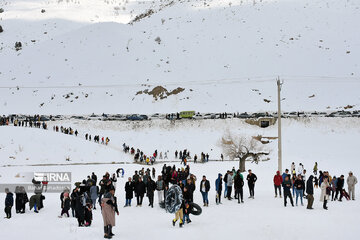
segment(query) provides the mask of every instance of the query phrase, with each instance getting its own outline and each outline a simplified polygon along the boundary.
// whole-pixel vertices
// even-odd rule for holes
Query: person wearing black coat
[[[244,203],[243,198],[243,190],[244,182],[241,176],[240,177],[240,172],[235,176],[234,180],[235,196],[236,199],[238,199],[238,202],[239,204],[241,200],[241,203]]]
[[[16,209],[16,213],[25,213],[25,206],[28,201],[29,203],[29,200],[26,192],[24,187],[22,186],[18,187],[17,186],[15,190],[16,198],[15,203]]]
[[[13,193],[10,192],[8,188],[6,188],[5,191],[6,195],[5,202],[5,208],[6,218],[10,219],[11,217],[11,211],[12,207],[14,204],[14,202]]]
[[[147,196],[149,200],[149,207],[150,205],[153,209],[154,196],[154,192],[156,189],[156,184],[151,178],[150,176],[148,179],[148,182],[146,186]]]
[[[248,173],[247,177],[248,185],[250,194],[249,198],[253,198],[254,200],[254,191],[255,183],[257,180],[257,176],[254,174],[253,174],[251,170],[248,170],[249,175]]]
[[[342,191],[344,187],[344,175],[341,175],[340,178],[337,179],[337,183],[336,190],[335,201],[337,198],[340,191],[340,197],[338,201],[342,201],[342,195],[343,197]]]
[[[303,207],[303,194],[304,184],[305,186],[303,179],[302,181],[302,176],[299,174],[297,177],[297,178],[294,183],[296,196],[296,207],[298,204],[298,198],[300,197],[301,204]]]
[[[84,196],[82,192],[81,192],[79,188],[76,188],[74,193],[75,201],[75,207],[76,219],[77,217],[79,227],[80,227],[84,226],[85,214],[85,205]]]
[[[284,181],[282,182],[284,197],[284,205],[286,208],[287,202],[287,198],[289,198],[292,205],[294,208],[293,199],[291,193],[291,192],[290,188],[291,190],[292,184],[290,178],[288,175],[286,175]]]
[[[190,178],[188,179],[187,180],[186,184],[189,196],[189,202],[193,202],[193,194],[195,190],[196,187],[195,184],[193,184]]]
[[[144,182],[143,182],[141,177],[140,177],[137,184],[135,186],[135,192],[137,199],[137,206],[140,206],[141,208],[143,199],[145,192],[146,194],[146,186]]]
[[[72,192],[70,196],[71,200],[70,205],[72,212],[72,217],[76,217],[76,200],[77,192],[76,187]]]
[[[204,204],[204,206],[208,206],[209,203],[208,198],[208,193],[210,189],[210,184],[208,180],[207,181],[206,176],[203,176],[203,178],[201,182],[200,183],[200,191],[202,195]]]
[[[312,207],[314,200],[313,193],[314,195],[313,182],[313,177],[311,174],[310,176],[306,183],[306,191],[308,204],[307,205],[307,209],[313,209]]]
[[[133,198],[134,184],[132,181],[131,177],[130,176],[128,179],[128,183],[127,181],[125,185],[126,198],[126,202],[124,207],[131,206],[131,199]]]
[[[92,178],[95,182],[96,185],[97,182],[97,175],[93,172],[92,171],[91,180]]]

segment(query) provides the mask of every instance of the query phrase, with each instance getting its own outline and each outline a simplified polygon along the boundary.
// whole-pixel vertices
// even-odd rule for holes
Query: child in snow
[[[184,216],[183,221],[183,222],[187,221],[185,222],[188,223],[188,224],[192,222],[191,221],[189,217],[189,215],[191,211],[191,207],[187,201],[185,204],[185,207],[183,211]]]
[[[63,214],[66,214],[68,218],[69,216],[69,212],[68,212],[70,208],[70,201],[69,194],[68,192],[64,192],[64,197],[62,205],[62,210],[60,218],[61,216],[62,218]]]
[[[92,219],[92,204],[88,202],[85,207],[85,226],[87,227],[91,225]]]
[[[4,217],[10,219],[11,217],[11,211],[12,207],[14,204],[14,202],[13,193],[10,192],[8,188],[6,188],[5,191],[6,195],[5,202],[5,209],[6,217]]]

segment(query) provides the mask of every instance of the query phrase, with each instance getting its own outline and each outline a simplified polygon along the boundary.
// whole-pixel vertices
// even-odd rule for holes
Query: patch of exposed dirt
[[[353,105],[348,105],[343,108],[345,109],[350,109],[354,107]]]
[[[136,94],[136,95],[145,94],[152,95],[155,100],[164,99],[172,95],[176,95],[184,91],[186,89],[179,87],[175,89],[170,92],[165,88],[161,86],[156,86],[156,87],[151,90],[151,91],[148,89],[146,89],[142,91],[138,91]]]

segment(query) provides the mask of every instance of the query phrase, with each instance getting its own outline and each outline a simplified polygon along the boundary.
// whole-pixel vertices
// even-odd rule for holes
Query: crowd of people
[[[4,116],[0,117],[0,126],[7,126],[12,125],[18,127],[25,127],[38,128],[47,129],[47,123],[46,125],[45,121],[41,121],[41,119],[39,115],[35,115],[32,117],[27,117],[24,119],[20,119],[13,117],[15,116],[8,117]]]
[[[157,149],[151,154],[148,155],[138,148],[135,151],[135,148],[130,146],[125,143],[124,142],[122,146],[124,153],[128,153],[132,155],[133,155],[134,162],[142,164],[153,165],[156,161],[157,160],[169,159],[168,154],[169,154],[169,150],[164,151],[164,155],[162,151],[159,154]],[[182,161],[180,163],[186,166],[188,162],[192,157],[189,150],[185,149],[183,150],[175,150],[174,155],[174,159],[178,159]],[[200,163],[204,163],[209,161],[209,154],[207,153],[202,152],[200,155]],[[198,157],[196,153],[193,158],[193,163],[198,163]],[[223,154],[221,154],[220,158],[223,162],[224,158]]]
[[[301,162],[296,173],[295,167],[296,168],[294,161],[291,166],[291,173],[288,168],[281,176],[279,170],[276,174],[273,179],[275,191],[275,197],[278,197],[278,191],[281,199],[281,187],[283,187],[284,199],[284,205],[286,208],[287,202],[287,198],[289,198],[291,205],[294,206],[293,196],[296,197],[295,205],[298,206],[298,199],[303,207],[304,205],[303,198],[307,198],[307,209],[313,209],[314,196],[314,188],[320,188],[321,190],[320,201],[323,202],[323,208],[327,210],[328,208],[327,204],[331,197],[331,201],[342,201],[343,196],[348,200],[355,200],[355,186],[357,183],[357,179],[350,170],[347,178],[348,192],[344,189],[345,178],[343,174],[339,176],[341,177],[331,176],[328,171],[318,171],[318,165],[316,161],[313,168],[313,175],[310,175],[308,179],[306,177],[306,170]],[[319,172],[319,177],[317,176]]]
[[[134,171],[133,177],[128,177],[123,190],[125,194],[124,207],[131,207],[133,198],[136,198],[136,207],[142,207],[145,195],[148,200],[148,207],[153,208],[155,192],[157,196],[159,206],[165,208],[165,202],[167,194],[171,186],[178,186],[182,194],[180,209],[176,211],[172,224],[175,225],[179,220],[179,226],[183,227],[185,223],[191,223],[190,214],[194,211],[193,206],[197,183],[203,202],[203,207],[209,207],[209,201],[208,195],[213,186],[204,174],[200,180],[191,172],[189,164],[182,168],[178,168],[164,164],[159,175],[154,167]],[[69,212],[71,209],[71,216],[77,219],[79,227],[88,227],[92,225],[93,216],[92,211],[100,207],[103,218],[105,238],[112,238],[113,234],[112,229],[115,225],[115,214],[119,214],[118,201],[115,195],[115,189],[122,189],[117,183],[117,177],[124,177],[124,168],[119,168],[112,174],[106,172],[99,180],[94,172],[81,182],[76,182],[73,190],[66,189],[60,194],[61,208],[59,217],[71,217]],[[313,209],[314,195],[314,188],[320,187],[321,191],[320,198],[324,209],[328,209],[327,204],[329,200],[341,202],[343,198],[355,200],[355,186],[358,180],[350,171],[346,181],[348,188],[348,194],[344,188],[345,179],[344,175],[330,177],[329,171],[319,171],[316,162],[312,174],[307,179],[305,167],[300,163],[296,172],[294,162],[290,169],[286,169],[282,175],[278,170],[273,179],[275,198],[284,196],[284,204],[286,208],[288,199],[292,206],[304,205],[303,199],[307,198],[307,209]],[[246,179],[241,171],[234,168],[223,173],[219,173],[214,183],[216,195],[215,201],[216,205],[222,204],[222,196],[229,201],[236,199],[239,204],[244,204],[244,186],[246,180],[248,188],[250,200],[255,198],[255,185],[258,178],[252,171],[248,169]],[[13,194],[6,188],[5,208],[6,218],[11,218],[12,205],[16,204],[16,213],[25,213],[26,203],[38,213],[43,206],[43,202],[45,198],[42,194],[43,186],[40,182],[32,181],[37,187],[34,195],[29,200],[23,187],[19,186],[15,189],[16,200]]]

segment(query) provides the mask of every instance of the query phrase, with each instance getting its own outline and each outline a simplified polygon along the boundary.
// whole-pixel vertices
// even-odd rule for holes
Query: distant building
[[[264,128],[271,126],[269,125],[274,125],[276,122],[276,118],[272,117],[259,117],[261,118],[253,119],[246,119],[245,122],[249,124],[258,126]]]

